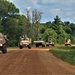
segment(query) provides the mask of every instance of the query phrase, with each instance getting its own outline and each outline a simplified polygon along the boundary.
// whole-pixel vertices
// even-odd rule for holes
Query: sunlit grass
[[[58,58],[62,59],[62,60],[67,62],[73,65],[75,65],[75,46],[71,46],[73,47],[69,46],[67,47],[60,47],[51,49],[50,52],[52,53]]]

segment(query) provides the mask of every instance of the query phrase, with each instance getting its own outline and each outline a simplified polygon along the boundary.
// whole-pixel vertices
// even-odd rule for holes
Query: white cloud
[[[48,3],[53,3],[57,2],[59,4],[60,3],[71,4],[75,3],[75,0],[60,0],[62,1],[58,0],[42,0],[45,4],[45,2]]]
[[[61,16],[64,20],[68,20],[69,18],[70,21],[74,21],[75,19],[75,15],[74,17],[75,11],[75,7],[74,9],[75,4],[75,0],[9,0],[7,1],[13,2],[16,6],[17,7],[20,9],[21,13],[25,11],[24,10],[27,8],[31,10],[30,11],[34,10],[35,9],[45,12],[44,13],[42,18],[44,21],[49,20],[52,18],[54,18],[57,14],[60,18]]]
[[[6,1],[13,2],[13,0],[12,0],[8,0]]]
[[[30,7],[26,7],[26,9],[30,10],[31,7],[29,6]]]
[[[38,1],[38,0],[30,0],[33,6],[37,8],[38,6],[39,8]]]
[[[42,0],[44,4],[45,3],[53,3],[59,1],[57,0]]]
[[[49,12],[52,14],[58,14],[62,11],[58,8],[54,8],[55,9],[51,9]]]

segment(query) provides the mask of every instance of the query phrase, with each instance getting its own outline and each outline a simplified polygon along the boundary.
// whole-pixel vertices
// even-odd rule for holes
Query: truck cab
[[[71,46],[71,41],[68,37],[65,41],[65,46],[69,46],[67,45]]]
[[[0,33],[0,49],[2,52],[3,53],[7,53],[7,43],[6,36],[4,34]]]
[[[20,36],[19,47],[21,49],[25,47],[28,47],[30,50],[31,46],[31,38],[27,38],[29,37],[23,35],[21,38]]]

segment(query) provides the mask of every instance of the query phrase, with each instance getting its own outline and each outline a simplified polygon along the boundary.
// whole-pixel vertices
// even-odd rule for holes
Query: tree
[[[75,24],[73,23],[72,23],[68,26],[70,27],[72,31],[71,35],[74,36],[75,36]]]
[[[39,25],[41,18],[42,12],[38,11],[35,9],[36,10],[32,11],[32,29],[33,31],[32,31],[34,35],[34,31],[35,32],[36,41],[39,37],[39,33],[40,35],[39,29]]]
[[[58,15],[57,15],[55,19],[54,17],[54,22],[53,23],[57,25],[61,25],[62,22]]]
[[[29,9],[26,9],[26,18],[27,20],[24,26],[24,34],[27,34],[28,37],[32,36],[31,35],[31,25],[30,21],[31,23],[31,18]]]
[[[3,32],[4,32],[8,35],[9,43],[8,45],[11,46],[13,45],[14,47],[16,45],[17,46],[19,41],[19,37],[23,35],[24,33],[24,29],[26,21],[27,21],[25,16],[21,15],[17,15],[17,16],[13,18],[11,17],[12,18],[7,18],[7,19],[3,21]],[[11,36],[12,36],[12,37],[11,38]],[[12,43],[12,44],[11,45],[11,43]]]
[[[64,26],[69,26],[70,24],[70,22],[69,21],[65,21],[64,24]]]
[[[18,23],[18,19],[16,19],[16,16],[19,14],[19,9],[15,7],[15,5],[12,3],[6,0],[0,0],[0,32],[3,32],[6,33],[9,39],[9,45],[17,45],[17,38],[16,39],[17,31],[20,28],[18,26],[19,23]],[[12,35],[13,35],[13,36]],[[12,37],[11,36],[12,36]]]
[[[69,35],[63,30],[62,24],[61,26],[60,24],[59,29],[57,32],[58,36],[57,37],[57,43],[62,44],[64,43],[65,37],[66,39]]]
[[[70,27],[68,26],[63,26],[63,28],[67,34],[72,34],[72,31]]]
[[[52,38],[53,41],[56,42],[57,34],[53,29],[49,28],[50,29],[46,29],[46,30],[42,36],[45,41],[48,41],[49,38]]]
[[[1,20],[7,18],[7,17],[15,14],[15,13],[19,13],[19,9],[15,7],[15,5],[11,3],[6,0],[0,0],[0,18]]]

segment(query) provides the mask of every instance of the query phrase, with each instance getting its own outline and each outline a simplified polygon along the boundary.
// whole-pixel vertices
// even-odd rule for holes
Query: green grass
[[[62,60],[67,62],[75,66],[75,46],[69,47],[71,46],[66,46],[68,47],[60,47],[51,49],[50,52],[52,53],[58,58],[62,59]]]
[[[18,47],[8,47],[7,50],[16,49],[20,48]]]

